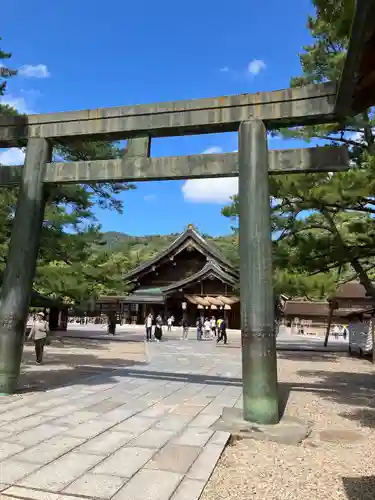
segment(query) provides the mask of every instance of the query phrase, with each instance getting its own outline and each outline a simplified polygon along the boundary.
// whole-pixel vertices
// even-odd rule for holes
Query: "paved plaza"
[[[216,346],[215,342],[180,341],[178,330],[160,343],[133,342],[144,334],[138,329],[120,332],[115,340],[109,340],[103,329],[72,328],[61,342],[54,340],[51,347],[47,347],[45,365],[36,367],[31,359],[32,347],[26,346],[26,375],[42,377],[44,385],[17,395],[0,399],[0,499],[47,500],[105,499],[125,500],[193,500],[199,498],[229,439],[229,433],[212,430],[212,426],[221,415],[223,407],[241,406],[241,355],[234,332],[228,346]],[[67,369],[82,363],[81,371],[73,369],[71,377]],[[320,345],[322,340],[310,340],[310,348]],[[55,387],[47,390],[50,374]],[[298,344],[298,339],[289,339],[290,345]],[[86,336],[80,348],[78,337]],[[56,383],[60,369],[61,381]]]
[[[106,326],[89,324],[90,325],[80,325],[76,323],[70,323],[66,335],[73,338],[89,338],[99,340],[111,338],[113,340],[141,341],[145,339],[145,327],[142,325],[129,325],[117,326],[115,338],[107,335]],[[277,336],[277,346],[279,350],[316,350],[332,352],[343,352],[348,350],[348,340],[343,340],[343,338],[335,339],[332,334],[329,339],[329,344],[327,348],[323,347],[324,337],[309,335],[300,335],[286,334]],[[229,345],[233,347],[240,347],[241,343],[241,334],[240,330],[228,329],[228,336]],[[181,339],[182,333],[181,327],[175,326],[170,333],[165,327],[163,335],[164,340],[177,340]],[[191,327],[189,330],[189,340],[196,339],[196,329]]]
[[[79,498],[94,498],[124,500],[133,499],[178,500],[198,498],[213,470],[229,437],[229,433],[215,432],[209,427],[220,417],[223,406],[234,406],[241,401],[240,353],[237,349],[224,352],[215,349],[214,343],[170,341],[164,343],[147,345],[147,363],[136,363],[129,367],[118,367],[108,372],[80,379],[75,383],[51,390],[3,398],[0,402],[0,479],[3,499],[14,498],[42,500],[73,500]],[[45,368],[49,365],[47,348]]]

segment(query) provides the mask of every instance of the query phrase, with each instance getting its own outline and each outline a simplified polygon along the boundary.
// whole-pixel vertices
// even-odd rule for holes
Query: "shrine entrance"
[[[348,154],[345,148],[333,147],[267,151],[267,131],[283,127],[339,122],[375,103],[375,87],[366,84],[366,78],[375,68],[370,64],[360,66],[374,47],[366,41],[374,41],[375,24],[374,1],[357,2],[352,39],[339,91],[335,82],[278,91],[152,104],[15,117],[0,117],[0,147],[10,147],[18,144],[20,140],[28,140],[24,166],[0,166],[0,186],[21,185],[1,295],[0,320],[0,391],[5,394],[16,391],[22,353],[22,342],[32,287],[45,204],[45,187],[49,184],[114,182],[239,176],[240,224],[240,281],[244,414],[244,420],[266,424],[278,423],[280,416],[277,383],[276,348],[274,320],[274,294],[272,284],[271,238],[268,175],[292,173],[338,171],[348,168]],[[239,153],[150,158],[150,145],[153,137],[230,132],[239,132]],[[77,140],[113,140],[128,139],[128,151],[121,159],[59,163],[51,162],[53,144]]]

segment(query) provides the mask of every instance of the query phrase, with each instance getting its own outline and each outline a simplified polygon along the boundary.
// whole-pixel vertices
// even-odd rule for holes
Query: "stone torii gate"
[[[352,75],[342,79],[338,93],[335,82],[278,91],[204,99],[16,117],[0,117],[0,147],[15,146],[21,139],[28,140],[24,167],[0,166],[0,187],[21,184],[0,300],[0,391],[5,395],[16,391],[22,354],[23,336],[34,275],[45,202],[45,187],[51,184],[132,181],[239,176],[241,268],[240,272],[244,413],[244,420],[266,424],[279,422],[279,400],[277,386],[276,344],[274,326],[274,294],[272,284],[272,269],[268,175],[298,172],[336,171],[348,168],[348,155],[345,148],[331,147],[267,152],[267,130],[291,126],[335,122],[368,106],[370,101],[375,103],[375,96],[354,96],[364,91],[358,83],[359,74],[355,84],[351,88]],[[239,154],[232,154],[150,158],[151,138],[222,132],[230,132],[239,130]],[[58,163],[51,162],[53,143],[67,143],[76,140],[111,140],[128,139],[128,151],[122,159]],[[358,2],[356,15],[357,31],[369,37],[368,23],[370,8],[374,7],[374,0]],[[353,43],[347,58],[353,68],[367,50],[364,43]]]

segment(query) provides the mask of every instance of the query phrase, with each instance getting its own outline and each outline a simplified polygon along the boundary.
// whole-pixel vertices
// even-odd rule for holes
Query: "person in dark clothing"
[[[156,318],[155,331],[154,335],[157,342],[158,342],[161,340],[162,336],[162,331],[163,321],[161,315],[159,314]]]
[[[108,318],[108,334],[115,335],[116,325],[116,314],[111,312]]]
[[[189,324],[186,318],[184,317],[182,320],[182,338],[183,340],[187,340],[189,331]]]
[[[218,343],[222,340],[224,340],[224,344],[227,344],[227,339],[226,324],[225,320],[224,320],[220,318],[218,321],[218,332],[217,343]]]
[[[197,340],[201,340],[203,329],[202,321],[201,317],[199,317],[196,322],[196,328]]]

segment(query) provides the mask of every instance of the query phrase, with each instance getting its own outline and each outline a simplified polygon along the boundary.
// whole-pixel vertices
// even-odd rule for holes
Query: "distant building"
[[[365,287],[357,280],[353,280],[339,285],[337,291],[329,297],[329,301],[332,305],[334,309],[364,309],[373,306],[373,302],[371,297],[367,295]]]
[[[328,327],[332,328],[336,325],[347,325],[350,321],[352,316],[357,312],[366,311],[373,306],[372,299],[366,293],[364,286],[359,281],[356,280],[340,284],[335,292],[329,297],[327,301],[312,301],[305,299],[295,299],[285,301],[283,308],[283,317],[282,324],[292,333],[297,333],[302,331],[306,334],[310,334],[325,335]]]
[[[124,281],[134,285],[134,289],[130,296],[116,297],[100,297],[96,305],[97,312],[105,313],[114,309],[118,314],[119,318],[128,323],[143,323],[146,316],[150,311],[155,315],[160,313],[164,318],[173,315],[175,319],[175,324],[179,324],[183,317],[186,317],[190,325],[195,325],[198,316],[204,316],[225,317],[230,328],[240,328],[240,308],[238,291],[239,277],[237,270],[219,251],[215,246],[207,242],[190,224],[187,229],[167,248],[148,261],[140,265],[124,276]]]
[[[300,299],[301,300],[290,300],[286,301],[283,310],[282,326],[287,329],[287,333],[295,334],[299,333],[319,335],[325,335],[328,326],[330,310],[330,305],[328,301],[312,301]],[[341,325],[347,324],[348,320],[347,316],[350,311],[341,309],[333,312],[332,322],[332,326],[336,324]]]

